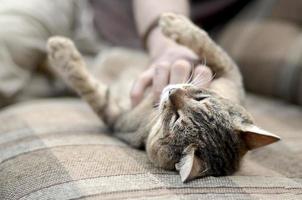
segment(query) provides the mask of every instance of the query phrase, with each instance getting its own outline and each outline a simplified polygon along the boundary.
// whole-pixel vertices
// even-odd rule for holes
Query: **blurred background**
[[[1,107],[20,101],[37,97],[60,96],[71,93],[56,79],[46,66],[45,61],[45,44],[48,38],[53,35],[63,35],[73,39],[84,55],[95,55],[106,46],[119,46],[134,49],[144,50],[141,39],[136,28],[131,0],[94,0],[80,1],[72,0],[64,1],[56,0],[52,1],[40,0],[0,0],[0,103]],[[190,5],[190,14],[193,21],[208,32],[237,62],[243,75],[246,89],[251,92],[280,99],[292,103],[302,105],[302,40],[300,27],[302,19],[302,1],[298,0],[210,0],[191,0]]]

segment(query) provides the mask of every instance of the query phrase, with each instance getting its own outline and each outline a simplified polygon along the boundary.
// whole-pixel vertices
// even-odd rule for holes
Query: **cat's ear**
[[[176,170],[178,170],[180,174],[182,182],[186,182],[196,178],[204,176],[207,171],[207,168],[205,163],[199,158],[195,155],[195,152],[197,148],[195,145],[189,145],[183,152],[183,154],[180,160],[180,162],[175,165]]]
[[[245,125],[240,128],[240,135],[242,139],[245,143],[248,149],[250,150],[264,146],[265,146],[278,141],[280,140],[280,137],[267,131],[262,129],[255,125]]]

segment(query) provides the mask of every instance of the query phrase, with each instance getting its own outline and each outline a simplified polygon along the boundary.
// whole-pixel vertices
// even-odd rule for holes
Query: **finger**
[[[182,83],[186,82],[190,75],[191,69],[191,65],[189,61],[182,59],[175,61],[174,64],[172,66],[170,73],[170,84],[173,84]]]
[[[141,75],[133,85],[132,89],[131,90],[130,94],[132,105],[133,107],[140,103],[140,102],[144,96],[144,92],[147,87],[151,85],[152,81],[153,73],[153,69],[149,69],[142,74]]]
[[[168,85],[169,79],[169,63],[167,62],[163,62],[156,64],[156,66],[154,68],[153,81],[152,79],[153,86],[153,90],[155,104],[156,103],[158,102],[162,91],[165,86]]]
[[[195,67],[193,77],[193,84],[198,87],[208,87],[213,78],[213,74],[210,68],[204,65],[199,65]]]

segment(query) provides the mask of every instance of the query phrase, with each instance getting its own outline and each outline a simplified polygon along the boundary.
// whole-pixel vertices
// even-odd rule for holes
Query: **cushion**
[[[78,99],[48,99],[31,101],[12,106],[0,112],[0,200],[29,199],[159,199],[277,199],[287,199],[302,198],[302,122],[302,111],[293,106],[278,102],[253,96],[249,96],[247,104],[259,125],[281,136],[282,141],[272,145],[250,152],[243,161],[241,170],[233,176],[219,177],[209,177],[192,181],[188,183],[182,183],[178,174],[172,171],[167,171],[154,167],[147,158],[144,151],[134,149],[110,135],[103,124],[84,102]]]

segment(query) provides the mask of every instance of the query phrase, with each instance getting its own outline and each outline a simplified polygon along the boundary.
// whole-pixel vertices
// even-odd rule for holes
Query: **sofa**
[[[34,100],[20,103],[3,109],[0,113],[0,199],[4,200],[23,199],[152,199],[272,199],[302,199],[302,112],[301,108],[278,101],[248,94],[247,103],[247,108],[253,115],[259,125],[281,136],[282,141],[250,152],[244,159],[238,172],[232,176],[220,177],[209,177],[195,180],[188,183],[182,183],[178,174],[172,171],[167,171],[154,167],[147,158],[144,151],[134,149],[110,135],[102,123],[84,102],[75,98],[59,98]]]
[[[246,106],[260,126],[282,137],[280,142],[249,152],[243,159],[240,170],[231,176],[202,178],[183,184],[175,171],[167,171],[154,167],[147,158],[144,151],[135,149],[111,136],[104,125],[83,101],[78,98],[57,97],[67,93],[52,77],[45,79],[45,72],[41,73],[38,63],[45,58],[45,43],[48,37],[58,34],[73,38],[82,51],[99,52],[91,47],[98,42],[85,43],[85,39],[94,37],[83,37],[82,30],[88,31],[87,26],[79,26],[74,37],[71,32],[66,32],[74,23],[70,18],[78,9],[83,1],[57,1],[27,0],[27,4],[17,0],[2,0],[0,8],[1,23],[0,37],[0,107],[4,106],[0,111],[0,200],[85,199],[89,200],[100,199],[139,199],[143,200],[154,199],[272,199],[302,199],[302,112],[301,105],[302,99],[301,22],[301,0],[280,0],[269,15],[263,15],[263,8],[269,8],[271,1],[260,1],[252,7],[255,12],[244,12],[248,16],[240,16],[223,31],[216,39],[238,63],[243,74],[246,87],[250,92],[247,96]],[[8,23],[18,23],[18,30],[13,26],[4,25]],[[49,13],[64,13],[56,16],[49,15]],[[22,15],[26,16],[23,21],[18,19]],[[49,93],[55,94],[56,98],[49,97]],[[265,16],[265,20],[259,20],[259,16]],[[294,10],[296,12],[284,12],[284,10]],[[289,4],[288,9],[284,9],[285,5]]]

